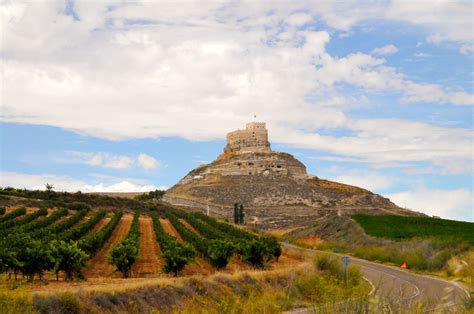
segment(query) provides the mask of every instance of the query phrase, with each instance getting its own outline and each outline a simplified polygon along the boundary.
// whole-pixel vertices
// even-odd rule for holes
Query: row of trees
[[[190,243],[195,247],[197,251],[201,253],[203,257],[207,258],[216,268],[224,268],[228,263],[232,257],[233,246],[231,241],[224,239],[209,239],[198,235],[188,229],[184,224],[180,222],[177,216],[170,211],[166,211],[166,215],[180,235],[184,240]],[[180,214],[184,216],[184,213]]]
[[[180,212],[171,213],[172,212],[165,213],[183,239],[189,242],[205,257],[217,268],[225,268],[234,255],[238,255],[243,260],[257,267],[262,267],[274,256],[277,260],[281,254],[281,248],[278,241],[273,237],[260,237],[238,229],[228,224],[218,222],[208,217],[201,214],[202,216]],[[186,220],[189,224],[199,232],[200,236],[191,231],[178,220],[175,214]],[[205,220],[196,219],[203,216],[209,218]],[[213,225],[206,223],[206,221],[211,221]]]
[[[255,266],[261,267],[264,266],[265,261],[269,261],[273,257],[278,260],[282,252],[281,247],[278,241],[275,237],[267,236],[258,236],[249,232],[226,223],[222,223],[212,218],[201,213],[196,212],[188,215],[190,217],[194,217],[194,219],[188,218],[191,224],[196,220],[196,218],[205,223],[210,229],[213,228],[220,231],[223,236],[234,241],[236,253],[240,255],[243,260],[248,262]]]
[[[92,256],[101,248],[110,237],[123,216],[123,211],[117,211],[107,225],[102,228],[98,233],[88,235],[82,238],[79,242],[79,248],[80,248]]]
[[[116,269],[122,273],[125,278],[129,278],[132,266],[138,257],[139,255],[139,241],[140,237],[139,222],[139,213],[135,212],[132,223],[131,228],[125,238],[117,244],[113,245],[109,252],[108,257],[107,257],[110,263],[115,266]]]
[[[13,274],[16,278],[19,273],[31,281],[38,275],[42,280],[46,271],[54,271],[58,280],[61,272],[65,273],[65,280],[69,280],[76,276],[81,276],[81,269],[85,266],[90,255],[94,254],[103,243],[107,240],[123,214],[120,212],[116,213],[109,223],[97,234],[83,237],[90,230],[105,216],[106,212],[102,210],[94,213],[88,220],[81,224],[78,223],[87,215],[87,210],[83,210],[60,222],[55,222],[60,218],[68,214],[68,210],[57,210],[44,219],[31,221],[31,222],[11,229],[8,235],[0,238],[0,272],[8,272],[10,279]],[[82,237],[81,241],[73,241]]]
[[[156,212],[152,212],[151,215],[153,223],[156,239],[160,246],[161,252],[161,258],[165,261],[163,269],[166,273],[174,273],[175,277],[187,264],[194,262],[196,257],[196,252],[193,246],[187,243],[179,243],[176,238],[166,233],[161,224],[158,216]]]
[[[49,215],[45,218],[40,220],[36,220],[32,222],[13,229],[7,230],[3,230],[0,232],[0,236],[4,236],[17,234],[38,231],[49,226],[55,222],[62,217],[68,215],[68,210],[62,209],[63,210],[58,210]]]
[[[244,216],[245,218],[244,208],[242,204],[235,203],[234,206],[233,214],[234,220],[234,224],[244,224]]]
[[[10,229],[21,226],[21,225],[25,225],[42,216],[46,216],[48,213],[47,209],[43,208],[42,208],[30,214],[26,215],[20,219],[11,219],[0,223],[0,229],[2,234],[4,234],[10,230]]]
[[[133,199],[114,197],[106,195],[87,193],[82,193],[79,191],[74,193],[64,192],[57,192],[53,190],[54,186],[50,184],[51,190],[36,190],[18,189],[10,187],[0,188],[0,196],[4,196],[3,201],[13,205],[19,202],[9,196],[26,197],[29,201],[21,201],[25,206],[53,208],[53,207],[62,208],[66,208],[74,210],[89,209],[97,207],[127,208],[133,210],[146,210],[153,209],[157,210],[163,208],[163,205],[156,203],[145,202]],[[149,193],[149,197],[153,199],[159,198],[163,191],[158,190]]]
[[[5,214],[0,217],[0,223],[7,222],[5,221],[11,220],[15,218],[26,214],[26,208],[22,207]]]

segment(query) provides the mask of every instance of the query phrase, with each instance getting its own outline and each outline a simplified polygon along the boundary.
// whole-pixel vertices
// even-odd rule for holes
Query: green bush
[[[91,210],[91,208],[88,204],[81,202],[72,202],[68,204],[67,203],[68,208],[72,210]]]
[[[207,255],[212,262],[215,267],[219,269],[221,268],[225,268],[231,259],[235,251],[235,247],[233,243],[229,240],[225,239],[217,239],[209,241],[209,247],[208,245]]]
[[[50,244],[52,255],[54,261],[54,265],[53,269],[56,273],[56,278],[58,281],[58,276],[60,271],[64,271],[65,275],[65,280],[69,280],[73,279],[73,274],[79,274],[81,269],[86,266],[86,262],[89,257],[84,251],[79,248],[77,242],[69,242],[53,240]]]
[[[246,240],[240,243],[237,249],[241,255],[243,260],[249,263],[255,267],[264,267],[265,256],[267,256],[268,248],[264,241],[257,239],[252,239],[250,240]]]
[[[185,243],[178,243],[177,241],[173,241],[168,244],[161,257],[165,262],[163,270],[167,273],[173,272],[176,277],[180,271],[188,264],[194,261],[196,256],[194,248],[190,245]]]
[[[139,255],[139,241],[140,237],[139,224],[139,213],[135,212],[132,223],[131,227],[126,237],[122,241],[115,245],[111,248],[107,257],[109,262],[114,265],[117,270],[121,272],[125,278],[129,277],[132,266],[138,257]]]
[[[138,247],[134,241],[129,239],[126,239],[113,246],[109,252],[108,257],[107,256],[109,262],[116,267],[116,269],[122,273],[125,278],[128,278],[130,275],[131,268],[134,263],[139,255],[139,251]]]
[[[329,274],[330,276],[335,278],[340,281],[347,281],[347,286],[351,287],[355,286],[359,284],[362,277],[359,266],[353,265],[349,265],[347,268],[347,273],[340,259],[332,257],[328,255],[321,255],[316,257],[314,261],[316,268],[320,270]]]

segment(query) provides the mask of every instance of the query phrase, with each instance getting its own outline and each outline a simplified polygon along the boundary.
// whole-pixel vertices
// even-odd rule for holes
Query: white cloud
[[[303,13],[298,13],[290,15],[288,18],[286,18],[285,22],[293,26],[301,26],[305,24],[310,23],[313,19],[311,16],[311,15]]]
[[[464,54],[469,54],[474,52],[474,45],[471,43],[467,43],[469,44],[463,44],[460,48],[460,52]]]
[[[110,154],[101,152],[80,152],[72,151],[67,153],[72,156],[89,165],[93,166],[109,168],[116,169],[126,169],[130,168],[133,164],[133,159],[127,156]]]
[[[85,163],[92,166],[102,167],[116,169],[128,169],[134,166],[138,166],[146,170],[155,169],[159,167],[159,161],[153,157],[149,155],[142,153],[135,157],[133,157],[122,155],[117,155],[108,153],[100,152],[87,152],[69,151],[65,153],[73,159],[65,159],[69,162],[78,162]]]
[[[64,1],[39,2],[6,2],[0,10],[2,33],[1,53],[2,57],[0,120],[5,121],[56,126],[84,134],[116,140],[121,139],[177,136],[193,140],[221,139],[228,130],[241,127],[254,113],[269,123],[271,141],[303,147],[322,149],[328,152],[375,162],[383,162],[423,160],[447,166],[449,156],[464,164],[472,156],[467,152],[473,133],[466,129],[436,128],[427,124],[398,120],[354,120],[347,117],[343,110],[367,99],[366,93],[398,93],[406,103],[426,102],[465,105],[473,103],[472,95],[460,90],[411,80],[395,68],[386,65],[386,60],[362,53],[354,53],[341,57],[333,57],[325,50],[330,38],[329,32],[309,28],[303,31],[296,27],[315,19],[322,19],[333,27],[346,31],[360,21],[380,16],[395,19],[406,19],[394,13],[410,10],[399,1],[388,6],[384,3],[337,2],[325,1],[315,4],[295,1],[266,4],[251,2],[234,4],[211,2],[182,4],[146,2],[119,5],[115,1],[93,2],[73,2],[80,21],[64,14]],[[128,168],[138,164],[147,170],[154,166],[152,161],[141,162],[132,156],[114,156],[91,153],[82,160],[94,165],[118,169]],[[450,23],[426,5],[422,12],[418,4],[414,4],[419,23],[432,26],[438,33],[439,23]],[[341,128],[353,134],[345,137],[321,136],[316,131],[326,128]],[[361,96],[344,95],[339,88],[341,84],[360,89]]]
[[[143,169],[147,170],[154,169],[158,167],[159,167],[159,162],[153,157],[146,154],[139,154],[137,158],[137,160],[139,164]]]
[[[472,142],[474,134],[471,130],[463,129],[453,129],[436,127],[420,122],[413,122],[396,119],[359,120],[353,121],[348,119],[346,123],[350,125],[355,134],[351,136],[342,137],[314,134],[308,134],[302,131],[281,127],[272,128],[272,133],[285,142],[297,147],[315,149],[341,156],[351,156],[366,162],[379,165],[405,162],[422,161],[430,162],[440,167],[451,173],[470,173],[472,169]]]
[[[361,170],[349,170],[343,172],[345,173],[329,178],[334,181],[356,186],[364,188],[368,190],[373,191],[380,193],[380,191],[384,190],[391,187],[396,183],[395,179],[391,177],[378,172],[373,171]]]
[[[382,47],[376,48],[371,51],[372,54],[381,55],[389,55],[398,52],[398,48],[395,46],[391,44]]]
[[[474,200],[472,192],[468,189],[459,189],[449,190],[418,188],[411,191],[407,191],[386,195],[395,203],[400,206],[423,212],[427,214],[455,220],[461,220],[474,221],[474,207],[473,209]]]
[[[18,188],[37,189],[44,190],[46,182],[54,185],[54,190],[58,191],[77,192],[75,191],[90,192],[145,192],[157,189],[168,189],[164,186],[157,186],[149,184],[145,184],[131,180],[126,180],[116,179],[106,183],[102,182],[95,182],[93,183],[64,176],[48,174],[28,174],[12,172],[1,172],[0,181],[0,186],[5,187],[9,186]]]

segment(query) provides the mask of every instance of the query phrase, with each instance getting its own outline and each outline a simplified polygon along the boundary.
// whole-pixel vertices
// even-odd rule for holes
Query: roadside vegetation
[[[370,287],[361,279],[359,271],[352,272],[349,284],[341,277],[335,276],[339,271],[340,260],[332,260],[327,263],[333,266],[319,268],[316,260],[288,270],[266,272],[258,271],[236,274],[221,273],[204,278],[200,277],[177,278],[160,284],[152,283],[138,288],[122,286],[106,291],[94,291],[79,293],[42,294],[34,297],[32,304],[35,309],[42,312],[52,312],[66,307],[70,312],[112,312],[153,313],[162,312],[185,313],[219,313],[276,313],[297,308],[312,308],[328,313],[334,313],[350,309],[354,312],[362,312],[368,305]]]

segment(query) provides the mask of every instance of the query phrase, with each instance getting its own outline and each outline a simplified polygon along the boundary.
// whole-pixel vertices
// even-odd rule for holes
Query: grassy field
[[[444,241],[465,241],[474,246],[474,223],[465,222],[426,217],[410,217],[389,215],[381,216],[374,216],[358,214],[352,216],[363,228],[367,234],[377,237],[399,240],[418,238],[432,238]]]

